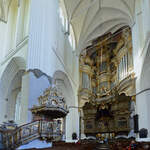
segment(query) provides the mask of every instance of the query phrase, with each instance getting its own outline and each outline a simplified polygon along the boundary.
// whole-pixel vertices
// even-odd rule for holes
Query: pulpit
[[[37,139],[47,141],[47,142],[58,141],[62,140],[64,126],[63,128],[63,119],[67,114],[68,112],[66,104],[64,98],[61,93],[59,93],[55,87],[50,87],[44,91],[43,95],[40,96],[38,100],[39,100],[39,105],[34,106],[29,110],[32,112],[33,118],[32,122],[23,125],[18,127],[8,123],[4,126],[7,126],[1,131],[1,127],[0,129],[1,133],[2,133],[2,144],[4,145],[5,149],[14,149],[20,146],[31,142]]]

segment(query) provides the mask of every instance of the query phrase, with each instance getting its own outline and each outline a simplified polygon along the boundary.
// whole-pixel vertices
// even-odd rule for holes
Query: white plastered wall
[[[48,79],[45,75],[41,75],[40,77],[36,77],[33,72],[29,72],[28,75],[29,79],[29,83],[28,87],[29,93],[28,93],[29,95],[28,100],[29,104],[28,102],[28,107],[29,109],[33,107],[33,105],[39,105],[38,101],[38,97],[42,95],[46,88],[49,88],[51,85],[50,81]],[[30,110],[28,110],[28,122],[31,122],[33,118],[32,119],[32,114]]]
[[[133,51],[134,69],[136,80],[136,94],[137,92],[136,99],[136,112],[139,116],[139,129],[144,128],[148,129],[149,132],[148,137],[150,137],[150,121],[149,117],[150,113],[149,112],[150,104],[149,100],[150,98],[150,94],[149,90],[145,91],[143,91],[150,87],[149,78],[150,74],[149,69],[149,65],[150,59],[147,58],[147,53],[149,49],[150,35],[150,27],[149,29],[150,23],[150,18],[149,14],[150,8],[150,1],[148,0],[138,0],[136,1],[135,10],[135,23],[132,28]]]
[[[58,0],[42,0],[36,1],[38,0],[32,0],[31,5],[30,27],[29,42],[29,47],[28,64],[27,66],[28,70],[31,69],[38,69],[49,76],[52,77],[54,76],[55,72],[59,70],[59,71],[64,72],[68,79],[72,88],[72,94],[73,100],[71,100],[72,103],[67,105],[69,105],[78,107],[78,98],[77,94],[78,88],[78,58],[73,51],[72,48],[69,43],[68,39],[68,35],[64,34],[60,20],[59,15],[59,7]],[[78,112],[76,113],[77,108],[75,111],[70,110],[71,113],[67,116],[71,115],[68,120],[67,135],[67,140],[68,142],[72,140],[72,132],[77,132],[77,135],[79,130],[78,121]],[[67,94],[66,91],[65,92],[64,90],[65,94]],[[70,98],[66,96],[68,99]],[[72,118],[73,120],[70,119]],[[65,86],[64,89],[65,90]]]
[[[16,48],[13,54],[10,55],[4,59],[1,60],[0,69],[0,95],[1,93],[0,99],[0,103],[1,109],[0,107],[1,112],[0,117],[0,122],[7,121],[8,119],[9,118],[5,118],[6,113],[5,113],[7,109],[6,110],[7,105],[7,101],[5,100],[7,96],[6,95],[8,94],[6,94],[11,85],[11,82],[19,70],[26,70],[27,53],[28,45],[28,40],[27,40],[23,42],[17,47]],[[28,95],[25,95],[24,99],[28,100]],[[28,109],[27,107],[26,109]],[[23,122],[25,122],[24,120]]]
[[[0,21],[0,53],[1,51],[0,60],[0,108],[1,112],[0,117],[0,123],[4,122],[2,121],[7,121],[13,117],[9,115],[11,111],[8,107],[7,103],[7,97],[11,98],[16,96],[15,92],[11,96],[9,89],[13,88],[12,82],[16,74],[21,70],[26,70],[27,57],[28,53],[28,24],[30,9],[30,0],[26,0],[26,1],[22,0],[18,1],[16,0],[12,0],[11,4],[10,5],[8,14],[8,18],[7,22],[4,22]],[[26,80],[24,75],[23,74],[21,86],[23,91],[22,93],[26,92],[24,90],[28,89],[25,84],[28,83],[27,78]],[[26,7],[23,9],[27,10],[24,16],[19,15],[24,11],[21,7],[22,5],[17,2],[22,2],[22,1],[26,2]],[[21,96],[25,99],[25,102],[21,104],[24,106],[28,99],[28,95],[26,94]],[[18,39],[19,35],[17,34],[22,34],[22,39],[19,39],[19,43],[15,40]],[[26,122],[27,121],[23,120],[19,122],[22,124]],[[29,108],[23,107],[27,110]],[[22,118],[27,118],[23,116],[22,116]],[[7,114],[9,116],[6,118]],[[24,111],[23,114],[24,116]]]

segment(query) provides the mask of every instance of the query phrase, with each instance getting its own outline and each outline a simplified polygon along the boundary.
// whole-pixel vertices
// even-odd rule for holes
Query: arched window
[[[59,15],[61,22],[64,34],[65,33],[67,33],[69,29],[68,26],[69,28],[68,24],[68,21],[67,16],[64,9],[63,10],[63,6],[60,6],[59,9]]]
[[[68,39],[71,46],[74,51],[75,49],[75,37],[72,25],[71,25],[67,16],[67,14],[65,8],[64,3],[61,1],[59,5],[59,15],[63,29],[64,34],[68,36]]]
[[[69,40],[70,44],[74,51],[75,49],[75,38],[73,29],[71,23],[70,25],[70,33],[68,39],[69,37]]]
[[[15,113],[15,122],[18,122],[20,120],[21,106],[21,93],[20,91],[17,95],[16,100]]]
[[[63,28],[65,25],[65,20],[62,8],[60,6],[59,9],[59,15]]]

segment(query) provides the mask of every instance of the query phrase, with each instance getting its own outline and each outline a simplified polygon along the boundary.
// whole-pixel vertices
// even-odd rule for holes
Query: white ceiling
[[[63,3],[66,13],[68,19],[72,25],[74,31],[77,49],[78,52],[87,46],[90,42],[90,41],[103,34],[109,32],[114,32],[121,27],[127,25],[131,26],[134,22],[134,18],[135,0],[60,0],[62,4]]]

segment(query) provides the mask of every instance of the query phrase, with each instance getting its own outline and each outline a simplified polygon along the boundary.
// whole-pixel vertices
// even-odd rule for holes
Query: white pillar
[[[87,136],[84,134],[84,123],[83,116],[84,118],[83,109],[81,109],[80,112],[80,130],[81,134],[80,132],[81,136],[80,138],[83,139]]]
[[[150,112],[149,114],[150,103],[149,98],[150,100],[150,91],[146,91],[136,96],[137,112],[139,116],[139,131],[141,128],[145,128],[148,129],[148,136],[150,139]]]
[[[69,112],[66,117],[66,124],[65,122],[66,127],[65,128],[66,142],[73,142],[72,138],[72,134],[75,133],[76,133],[78,137],[79,135],[79,116],[78,107],[75,103],[75,97],[73,97],[72,93],[74,92],[70,90],[72,90],[70,86],[69,88],[64,82],[64,80],[60,79],[56,79],[55,82],[56,86],[58,89],[63,95],[65,99],[67,106],[69,110]]]
[[[136,85],[137,92],[138,94],[136,96],[136,112],[139,116],[139,122],[138,120],[139,126],[139,130],[143,128],[146,128],[148,131],[148,138],[150,138],[150,90],[145,90],[144,92],[144,89],[140,91],[139,89],[140,89],[139,87],[141,86],[139,81],[137,78]],[[148,89],[147,87],[146,89]]]
[[[2,99],[4,98],[0,99],[0,111],[1,109],[0,116],[0,124],[4,122],[5,121],[7,121],[7,104],[8,100],[6,99]]]
[[[21,115],[20,124],[19,122],[20,125],[25,124],[27,123],[28,119],[28,110],[29,112],[28,108],[28,104],[29,90],[29,73],[25,73],[22,77],[22,81],[21,94],[21,112],[20,117]]]
[[[78,117],[78,108],[72,105],[69,110],[69,112],[67,116],[66,117],[66,142],[72,142],[75,140],[72,140],[72,134],[75,133],[77,134],[77,138],[79,138],[79,132],[78,134],[79,130],[79,126],[78,122],[79,124],[78,120],[79,122]]]
[[[144,39],[148,38],[150,35],[150,27],[149,29],[150,25],[150,16],[149,18],[150,10],[150,1],[148,0],[144,0],[142,1],[143,3],[143,24],[144,28],[143,26],[144,30],[144,35],[145,33],[144,38]]]

